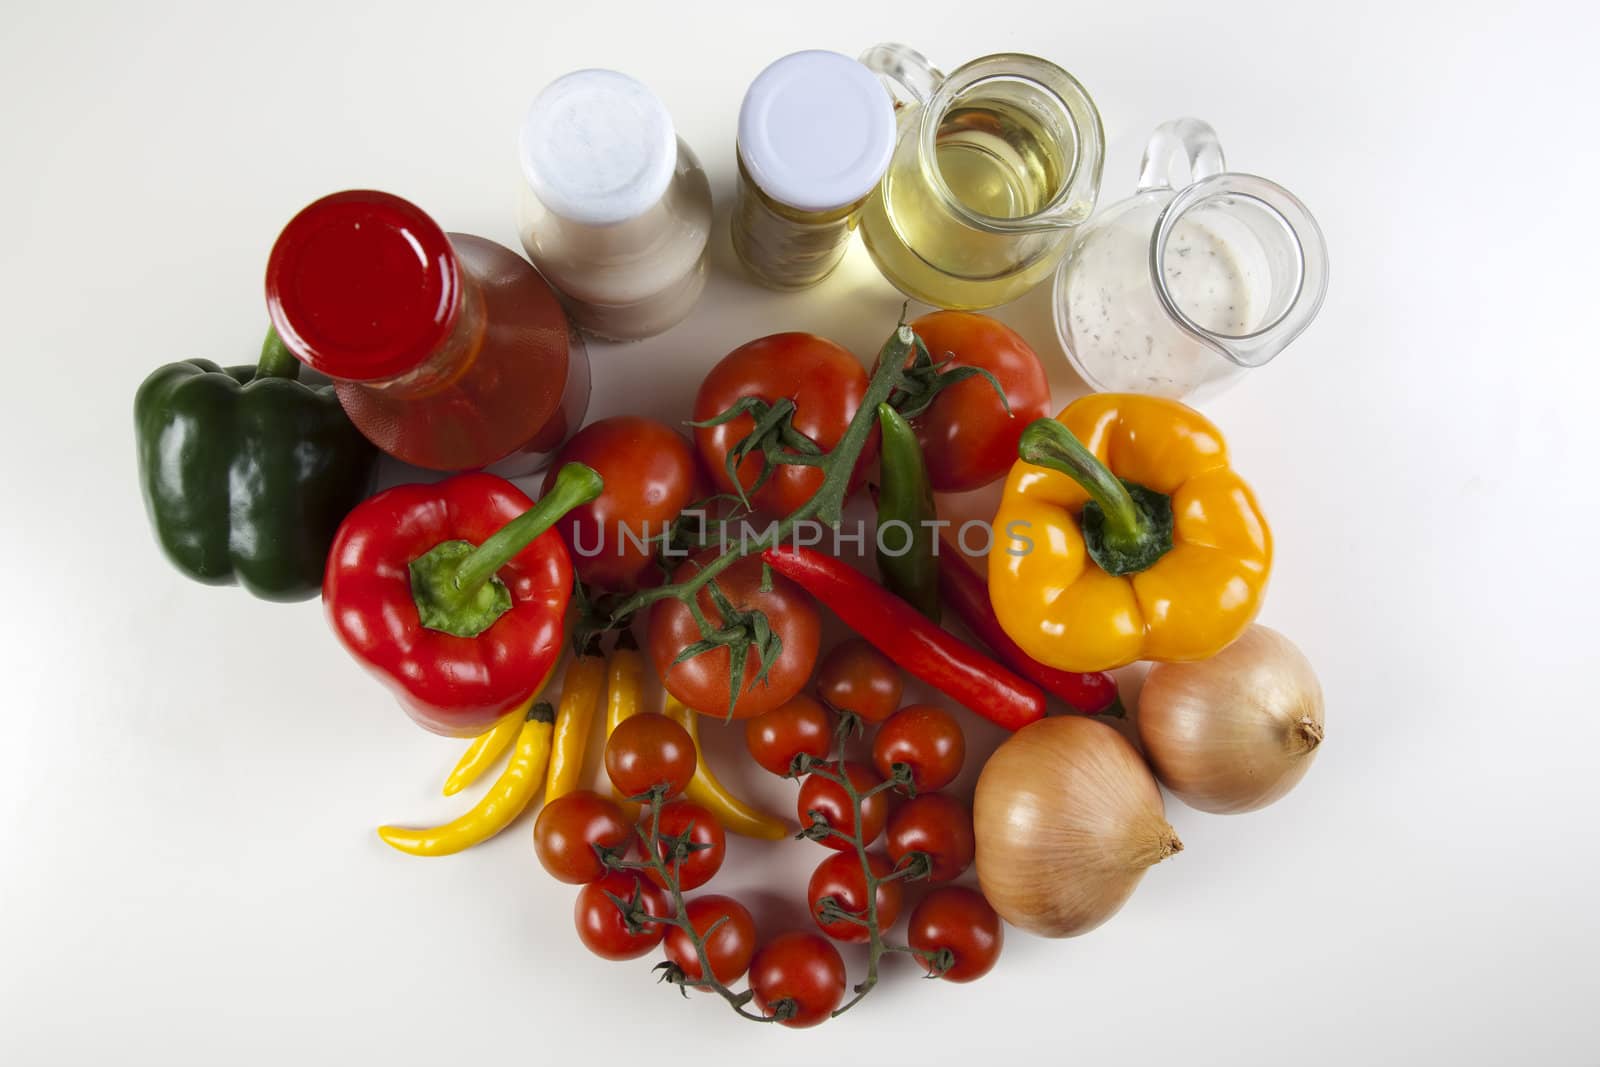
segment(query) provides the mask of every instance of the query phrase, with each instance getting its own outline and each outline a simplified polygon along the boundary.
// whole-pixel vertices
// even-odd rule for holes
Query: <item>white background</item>
[[[739,4],[333,4],[261,5],[7,4],[0,50],[0,277],[6,364],[0,616],[6,730],[0,744],[0,1063],[230,1063],[893,1062],[1590,1064],[1597,1058],[1597,699],[1587,671],[1596,633],[1595,225],[1595,10],[1590,5],[1078,3]],[[381,821],[444,818],[460,807],[436,791],[459,746],[416,730],[332,640],[316,603],[277,607],[181,580],[157,555],[135,485],[129,404],[145,372],[174,358],[251,362],[264,325],[262,266],[277,229],[306,201],[342,187],[379,186],[413,199],[447,226],[513,243],[514,128],[528,100],[549,79],[584,64],[620,67],[655,87],[709,168],[720,207],[711,285],[690,321],[634,347],[594,346],[594,417],[630,409],[681,420],[704,369],[738,343],[777,329],[813,329],[868,357],[893,324],[899,301],[857,247],[837,276],[804,295],[771,295],[738,277],[725,243],[736,109],[748,79],[776,55],[811,46],[855,52],[879,39],[907,39],[947,68],[988,51],[1033,50],[1073,70],[1099,102],[1109,139],[1103,204],[1130,193],[1144,137],[1161,119],[1195,113],[1218,127],[1234,167],[1278,179],[1313,207],[1332,249],[1332,289],[1319,322],[1277,362],[1210,407],[1274,522],[1280,554],[1263,620],[1293,636],[1317,665],[1328,693],[1328,743],[1304,785],[1271,810],[1229,819],[1168,807],[1188,850],[1152,871],[1125,911],[1090,937],[1051,943],[1012,932],[998,970],[973,987],[919,982],[901,965],[858,1011],[816,1032],[756,1028],[653,983],[646,963],[609,964],[585,955],[570,927],[571,892],[537,868],[525,820],[493,843],[449,860],[421,861],[387,850],[371,831]],[[798,902],[815,848],[736,845],[720,885],[750,898],[768,929],[803,920]],[[1075,394],[1038,291],[1002,312],[1051,363],[1058,403]],[[716,746],[726,777],[787,807],[787,785],[757,782],[726,744]]]

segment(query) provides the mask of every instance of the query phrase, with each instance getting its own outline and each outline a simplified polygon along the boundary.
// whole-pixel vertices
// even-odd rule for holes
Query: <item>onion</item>
[[[1181,850],[1182,844],[1166,821],[1160,789],[1134,747],[1111,727],[1086,717],[1064,716],[1040,720],[1018,731],[993,754],[982,771],[975,796],[976,867],[982,890],[994,909],[1011,924],[1047,937],[1075,936],[1100,925],[1119,910],[1150,866]]]
[[[1159,664],[1151,669],[1140,696],[1137,723],[1141,743],[1159,780],[1189,806],[1212,813],[1237,813],[1259,809],[1281,798],[1305,775],[1324,736],[1324,704],[1321,688],[1311,666],[1293,642],[1267,627],[1255,625],[1217,656],[1201,662]]]

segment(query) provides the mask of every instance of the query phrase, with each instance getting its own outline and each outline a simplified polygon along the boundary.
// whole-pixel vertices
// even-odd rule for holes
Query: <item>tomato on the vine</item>
[[[808,883],[807,898],[811,915],[826,936],[845,942],[867,942],[870,932],[866,924],[868,907],[866,881],[858,856],[853,851],[849,853],[837,852],[824,859],[813,872]],[[900,880],[879,883],[876,894],[876,919],[880,930],[888,930],[897,920],[903,900],[903,888]],[[881,879],[892,873],[893,867],[887,858],[877,853],[868,853],[867,858],[874,877]],[[832,898],[838,910],[859,920],[843,917],[825,920],[819,909],[824,898]]]
[[[798,694],[783,705],[746,721],[745,736],[747,748],[757,763],[773,774],[788,776],[795,758],[803,753],[818,759],[825,759],[831,750],[835,724],[833,715],[818,701],[803,694]]]
[[[653,584],[660,574],[653,570],[653,548],[644,545],[659,536],[686,506],[708,495],[691,444],[679,432],[661,422],[637,416],[614,416],[585,426],[564,445],[545,477],[543,491],[548,492],[563,464],[579,461],[595,470],[605,481],[599,497],[568,512],[554,525],[569,548],[577,577],[586,584],[608,590],[629,590],[640,584]]]
[[[797,815],[802,828],[813,825],[813,812],[820,814],[830,827],[846,835],[854,835],[856,827],[854,814],[849,796],[841,784],[813,771],[803,779],[797,801]],[[861,837],[863,845],[870,845],[883,831],[888,815],[888,793],[880,791],[861,800]],[[882,780],[872,769],[858,762],[848,761],[844,763],[844,773],[858,794],[863,794],[881,784]],[[826,847],[842,851],[854,851],[854,844],[845,837],[828,834],[817,840]],[[839,775],[839,763],[835,761],[822,765],[820,770]]]
[[[562,796],[544,806],[534,826],[534,841],[536,853],[545,870],[558,880],[574,884],[586,884],[602,878],[608,871],[596,851],[596,846],[625,853],[633,840],[634,829],[619,805],[610,799],[588,790],[579,790]]]
[[[605,747],[604,763],[607,774],[618,791],[625,797],[638,797],[659,787],[668,798],[681,792],[695,772],[698,759],[693,741],[684,728],[665,715],[642,712],[626,719],[616,727]]]
[[[1035,352],[1016,332],[992,317],[965,311],[934,311],[909,324],[927,346],[934,362],[981,369],[992,374],[1005,394],[1005,403],[987,378],[979,374],[942,389],[925,412],[911,419],[922,448],[933,489],[937,492],[963,492],[982,487],[1005,475],[1016,461],[1021,433],[1031,421],[1052,415],[1048,378]]]
[[[835,709],[852,712],[868,722],[880,722],[889,717],[899,706],[903,690],[903,678],[898,668],[888,657],[864,639],[851,638],[834,647],[824,658],[817,672],[816,693],[822,701]]]
[[[664,927],[660,922],[642,921],[636,930],[631,930],[621,908],[612,900],[613,896],[630,906],[636,899],[646,915],[665,918],[672,915],[672,906],[666,892],[629,869],[611,872],[598,881],[587,884],[579,892],[575,907],[575,924],[581,940],[594,954],[609,960],[626,960],[645,955],[662,940]]]
[[[845,348],[811,333],[787,332],[760,338],[735,349],[712,368],[699,389],[693,411],[695,423],[710,421],[745,397],[756,397],[770,404],[789,399],[795,406],[790,423],[794,430],[826,452],[838,444],[865,397],[869,381],[861,363]],[[750,495],[754,507],[784,517],[810,500],[824,482],[824,472],[815,466],[778,465],[766,483]],[[706,469],[720,492],[738,491],[727,470],[727,455],[756,425],[750,415],[742,414],[718,425],[695,427],[695,441]],[[745,457],[738,469],[739,481],[747,491],[756,484],[764,462],[759,452]],[[851,475],[851,491],[861,485],[875,453],[876,428]]]
[[[794,1028],[811,1027],[825,1021],[843,1000],[847,981],[845,966],[836,948],[821,936],[807,932],[792,931],[778,935],[758,950],[749,968],[749,981],[756,1007],[768,1016],[777,1015],[780,1005],[788,1005],[789,1014],[780,1024]]]
[[[895,713],[880,727],[872,747],[873,764],[885,779],[893,776],[895,764],[903,764],[910,768],[912,784],[917,792],[938,790],[953,781],[959,773],[965,756],[964,734],[954,716],[942,708],[931,705],[911,705]]]
[[[886,845],[889,856],[899,868],[913,852],[925,854],[930,862],[929,881],[937,883],[952,881],[974,861],[975,838],[971,811],[960,800],[943,793],[924,793],[903,802],[889,816],[886,831]]]
[[[970,982],[989,972],[997,960],[1004,941],[1003,925],[998,915],[980,892],[962,886],[942,886],[930,892],[913,910],[908,926],[908,944],[923,955],[918,958],[932,972],[931,958],[948,951],[951,965],[941,977],[954,982]]]
[[[762,590],[763,562],[757,553],[729,565],[713,580],[736,612],[761,612],[782,646],[767,664],[753,645],[748,652],[741,690],[731,712],[734,719],[746,719],[783,705],[805,686],[815,664],[820,635],[820,614],[816,603],[795,582],[774,573],[768,589]],[[668,691],[689,708],[720,719],[728,715],[732,685],[730,649],[717,647],[675,662],[684,651],[703,639],[690,607],[684,601],[667,597],[651,607],[648,628],[648,645],[652,660]],[[715,628],[728,623],[707,588],[698,592],[698,605]],[[685,562],[674,575],[675,583],[689,579],[714,556],[704,555]],[[757,679],[764,667],[765,679]]]
[[[756,928],[750,911],[733,898],[712,894],[694,898],[688,901],[685,908],[687,919],[704,943],[707,962],[716,981],[726,985],[735,981],[749,969],[755,950]],[[689,935],[681,927],[673,926],[668,929],[664,941],[665,956],[680,969],[690,984],[703,981],[703,974],[699,956]]]
[[[665,804],[660,811],[657,832],[660,856],[677,878],[680,890],[690,890],[705,884],[720,868],[725,858],[726,841],[724,828],[708,810],[692,801],[680,800]],[[662,841],[662,837],[685,838],[686,844],[693,846],[680,857]],[[654,883],[665,887],[665,882],[657,871],[647,868],[643,873]],[[640,828],[640,840],[648,842],[650,826],[648,812]]]

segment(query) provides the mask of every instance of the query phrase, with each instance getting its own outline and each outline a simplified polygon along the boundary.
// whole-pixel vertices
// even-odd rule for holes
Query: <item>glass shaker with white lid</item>
[[[801,289],[818,283],[834,269],[844,255],[860,208],[886,171],[894,148],[896,127],[893,102],[878,77],[855,59],[830,51],[810,50],[786,55],[766,67],[749,86],[740,110],[737,147],[739,183],[732,223],[732,242],[740,259],[757,280],[775,289]]]
[[[546,87],[530,106],[519,135],[519,158],[525,180],[519,211],[519,233],[525,251],[543,275],[562,295],[575,324],[588,332],[608,339],[633,340],[663,332],[686,317],[704,289],[712,211],[710,184],[694,153],[679,137],[664,104],[642,82],[614,70],[588,69],[569,73]]]

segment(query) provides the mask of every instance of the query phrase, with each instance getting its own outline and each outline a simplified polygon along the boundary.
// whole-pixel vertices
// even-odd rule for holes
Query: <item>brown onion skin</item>
[[[1046,937],[1073,937],[1094,929],[1121,909],[1148,867],[1181,850],[1182,844],[1166,821],[1160,789],[1136,749],[1113,728],[1095,720],[1071,715],[1042,719],[1023,728],[1002,744],[985,766],[978,782],[974,804],[977,874],[985,896],[1000,915],[1015,926]]]
[[[1324,704],[1321,687],[1310,664],[1294,644],[1272,629],[1255,624],[1217,656],[1205,661],[1158,664],[1150,671],[1140,695],[1137,724],[1141,744],[1159,781],[1188,806],[1210,813],[1231,814],[1258,810],[1280,799],[1302,779],[1319,749],[1324,729]]]

